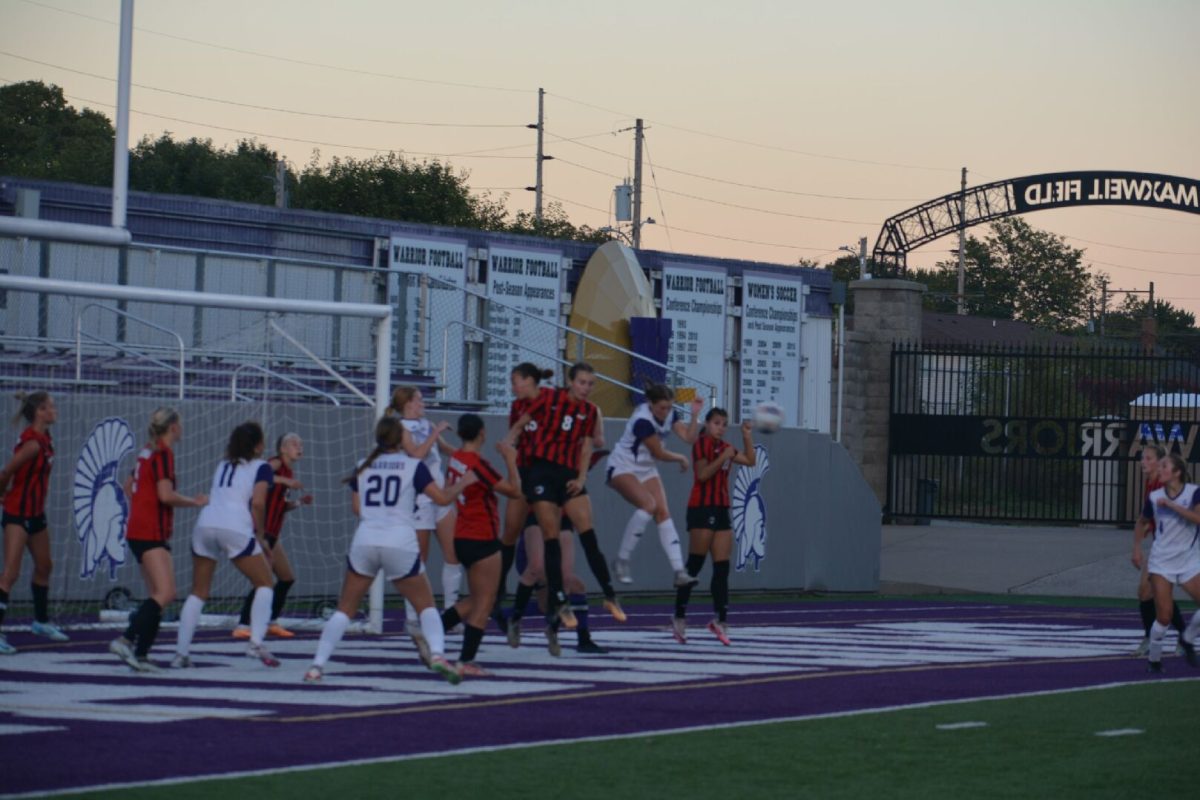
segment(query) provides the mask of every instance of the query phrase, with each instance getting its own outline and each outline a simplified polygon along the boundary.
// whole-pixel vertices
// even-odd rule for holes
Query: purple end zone
[[[665,627],[669,609],[633,606],[629,625],[619,627],[599,613],[592,613],[595,639],[614,648],[609,657],[578,657],[569,646],[563,659],[547,660],[537,648],[521,653],[527,664],[502,663],[513,654],[490,629],[479,658],[494,672],[501,689],[490,694],[469,694],[470,678],[457,689],[440,684],[434,675],[412,671],[402,637],[347,637],[348,656],[336,652],[322,687],[305,689],[297,680],[316,645],[312,636],[297,641],[275,680],[242,667],[208,666],[204,682],[189,678],[187,671],[150,679],[121,671],[104,649],[113,632],[81,632],[67,645],[37,645],[0,663],[0,766],[6,792],[21,793],[385,757],[755,721],[1146,680],[1144,661],[1128,656],[1140,638],[1135,609],[886,601],[739,606],[730,614],[734,647],[720,649],[702,630],[708,615],[695,612],[688,646],[675,645]],[[270,710],[250,719],[200,718],[163,722],[89,720],[88,709],[116,709],[135,704],[152,716],[154,703],[201,712],[213,701],[171,694],[189,689],[228,689],[219,707]],[[907,654],[909,637],[944,636],[961,629],[1004,642],[1017,637],[1027,642],[1006,658],[972,656],[970,636],[953,641],[926,661],[889,666],[867,663],[872,655]],[[405,678],[428,682],[433,692],[417,700],[381,690],[378,703],[339,706],[302,699],[346,687],[351,676],[395,677],[402,662]],[[722,674],[671,675],[657,684],[638,680],[638,663],[645,659],[668,671],[673,662],[654,660],[691,652],[734,665]],[[815,666],[798,657],[795,667],[773,655],[773,650],[830,656],[850,645],[828,645],[829,635],[857,643],[866,660]],[[99,698],[65,708],[62,698],[88,684],[144,691],[144,698]],[[62,687],[35,704],[27,697],[11,702],[22,682],[54,683]],[[276,705],[254,695],[256,690],[310,691],[299,700]],[[1087,646],[1056,656],[1037,650],[1068,634]],[[1166,679],[1196,675],[1180,658],[1169,658]],[[62,671],[21,671],[22,659],[35,666],[40,656],[51,660]],[[164,659],[175,636],[166,630],[154,655]],[[361,655],[365,646],[390,654],[375,665]],[[530,674],[545,671],[546,689],[531,688]],[[35,644],[29,637],[15,632],[9,639],[18,647]],[[227,635],[208,634],[197,642],[227,644]],[[84,656],[94,654],[98,668],[90,676]],[[502,692],[506,679],[521,687],[518,694]],[[12,725],[48,730],[9,732]],[[758,668],[738,675],[740,662]]]

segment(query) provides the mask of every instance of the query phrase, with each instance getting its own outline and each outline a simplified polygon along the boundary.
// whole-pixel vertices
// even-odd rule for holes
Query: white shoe
[[[672,617],[672,632],[675,640],[681,644],[687,643],[687,625],[686,618]]]
[[[1148,652],[1149,642],[1149,637],[1145,636],[1141,641],[1139,645],[1132,654],[1135,657],[1141,658],[1146,656]]]
[[[111,641],[108,647],[109,652],[115,655],[123,662],[136,671],[138,668],[138,663],[130,642],[122,636]]]
[[[619,583],[628,584],[633,584],[633,579],[631,573],[630,561],[618,558],[612,564],[614,574]]]
[[[694,585],[698,582],[698,577],[690,575],[687,571],[682,569],[675,572],[674,577],[674,586],[678,588]]]
[[[462,677],[457,669],[452,665],[442,655],[432,655],[429,664],[429,669],[439,674],[454,686],[462,681]]]
[[[323,671],[321,667],[314,664],[306,671],[303,680],[306,683],[317,683],[321,682],[323,675]]]
[[[2,634],[0,634],[0,655],[12,655],[18,653],[17,648],[8,643],[6,637]]]
[[[41,636],[56,642],[62,642],[69,641],[69,637],[64,633],[55,625],[49,622],[44,623],[35,621],[31,626],[31,632],[36,635]]]
[[[176,654],[170,664],[170,668],[175,669],[186,669],[193,668],[194,665],[189,656],[185,654]]]
[[[137,658],[133,667],[134,670],[141,673],[157,673],[162,671],[161,667],[148,659],[149,658]]]
[[[251,643],[248,648],[246,653],[248,657],[257,658],[263,664],[268,667],[280,667],[280,661],[269,652],[263,645]]]
[[[553,625],[545,627],[545,635],[547,640],[548,652],[554,657],[560,657],[562,652],[558,636],[558,632]]]

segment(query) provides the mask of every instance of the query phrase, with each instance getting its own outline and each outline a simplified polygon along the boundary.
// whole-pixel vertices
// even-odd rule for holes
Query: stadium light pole
[[[120,18],[116,117],[115,130],[111,225],[115,228],[125,228],[127,219],[129,113],[130,97],[134,0],[122,0]]]
[[[841,246],[837,250],[847,252],[858,256],[860,270],[859,275],[859,280],[868,279],[872,276],[866,273],[866,257],[867,237],[860,237],[858,251],[847,245]]]

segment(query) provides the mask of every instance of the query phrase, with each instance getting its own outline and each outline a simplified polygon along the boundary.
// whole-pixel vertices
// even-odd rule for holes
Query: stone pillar
[[[845,367],[843,444],[883,506],[887,501],[889,419],[891,390],[891,350],[894,342],[919,343],[921,339],[922,296],[926,289],[924,285],[905,280],[874,279],[854,281],[849,284],[849,290],[854,293],[853,332],[847,335]]]

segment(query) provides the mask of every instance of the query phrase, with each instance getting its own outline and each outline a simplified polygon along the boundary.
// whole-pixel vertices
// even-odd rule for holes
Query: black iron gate
[[[1155,443],[1189,460],[1194,476],[1200,463],[1200,364],[1187,358],[1144,354],[1130,347],[1092,349],[976,346],[926,347],[897,344],[892,351],[887,511],[893,517],[1118,523],[1134,521],[1141,507],[1143,482],[1138,462],[1143,447]]]

